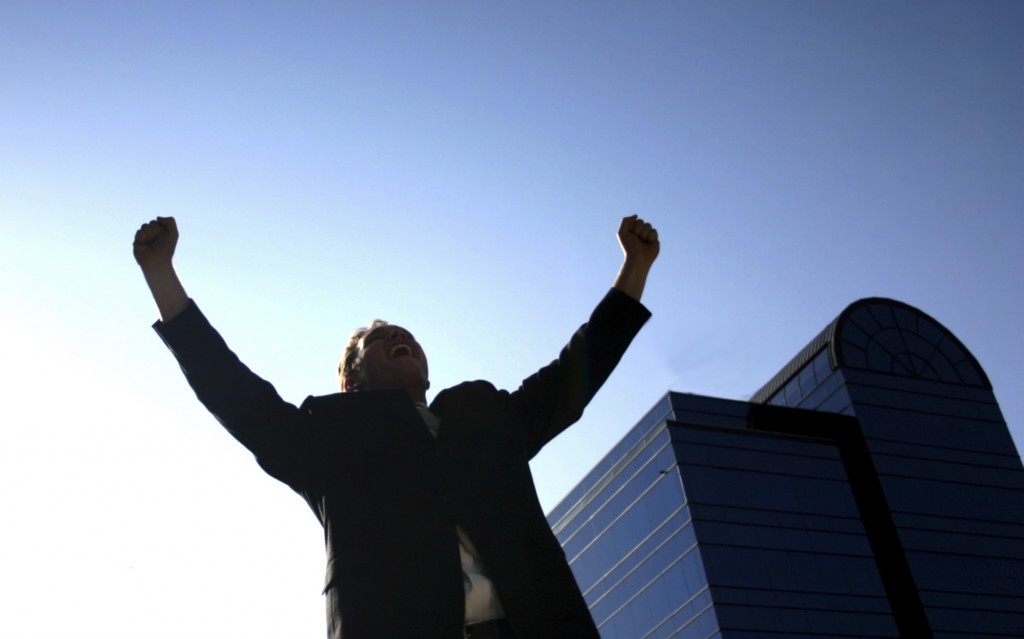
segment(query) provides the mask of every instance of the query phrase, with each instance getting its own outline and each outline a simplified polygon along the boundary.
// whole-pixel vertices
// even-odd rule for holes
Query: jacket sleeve
[[[307,414],[281,398],[272,385],[255,374],[242,363],[207,320],[194,301],[190,300],[188,307],[168,322],[156,322],[153,327],[174,355],[198,399],[234,437],[255,455],[258,462],[267,472],[303,493],[312,479],[309,469],[314,467],[311,457],[317,449]]]
[[[595,308],[588,322],[576,331],[557,359],[523,381],[522,385],[509,398],[514,413],[521,422],[525,431],[529,457],[533,457],[548,442],[579,419],[584,409],[614,369],[632,340],[651,314],[641,303],[613,287]]]

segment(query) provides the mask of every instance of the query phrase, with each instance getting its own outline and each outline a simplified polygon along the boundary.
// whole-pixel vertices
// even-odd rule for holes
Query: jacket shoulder
[[[345,393],[341,392],[318,396],[308,396],[299,407],[300,411],[304,412],[310,415],[317,415],[350,412],[360,412],[372,410],[383,406],[409,402],[403,390],[397,389],[385,389],[383,390],[367,390]]]

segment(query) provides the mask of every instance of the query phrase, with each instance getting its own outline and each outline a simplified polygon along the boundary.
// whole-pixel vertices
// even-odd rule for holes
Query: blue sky
[[[620,216],[636,212],[659,227],[663,248],[643,299],[655,315],[581,422],[542,453],[533,466],[543,504],[549,509],[669,389],[738,399],[750,396],[848,304],[863,296],[889,296],[923,309],[958,335],[988,372],[1016,442],[1024,438],[1021,242],[1024,237],[1024,6],[1015,2],[679,2],[439,3],[35,2],[0,4],[0,283],[5,291],[0,329],[5,414],[0,461],[0,498],[6,513],[0,553],[0,636],[49,638],[65,635],[69,623],[79,637],[266,637],[323,635],[322,534],[302,500],[264,474],[200,407],[150,325],[157,315],[129,251],[133,230],[153,215],[175,215],[182,233],[176,264],[189,292],[246,362],[293,402],[335,390],[333,371],[348,331],[378,316],[411,327],[428,352],[435,389],[478,377],[508,388],[549,360],[609,286],[621,259],[613,234]]]

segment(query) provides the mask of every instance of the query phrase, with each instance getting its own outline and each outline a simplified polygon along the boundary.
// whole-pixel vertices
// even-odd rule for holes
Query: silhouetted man
[[[177,359],[199,399],[269,474],[289,485],[307,501],[324,528],[327,551],[326,593],[329,637],[337,639],[446,639],[469,638],[570,639],[599,637],[560,545],[547,523],[534,487],[528,461],[549,441],[576,421],[650,314],[638,301],[660,248],[656,230],[636,216],[623,218],[617,233],[625,258],[611,289],[556,359],[525,380],[515,392],[502,391],[485,381],[467,382],[440,392],[428,406],[425,395],[429,385],[427,357],[407,330],[378,321],[352,334],[339,367],[340,394],[307,398],[299,408],[281,399],[271,385],[251,372],[230,350],[187,295],[171,264],[178,234],[174,218],[160,218],[143,225],[135,235],[134,252],[162,316],[154,326]]]

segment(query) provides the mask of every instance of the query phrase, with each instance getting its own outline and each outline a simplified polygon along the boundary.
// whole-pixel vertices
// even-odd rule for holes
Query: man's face
[[[399,326],[393,325],[384,325],[373,329],[365,334],[359,342],[360,363],[354,380],[359,389],[404,388],[413,393],[417,391],[422,394],[429,386],[427,359],[421,347],[410,332]]]

